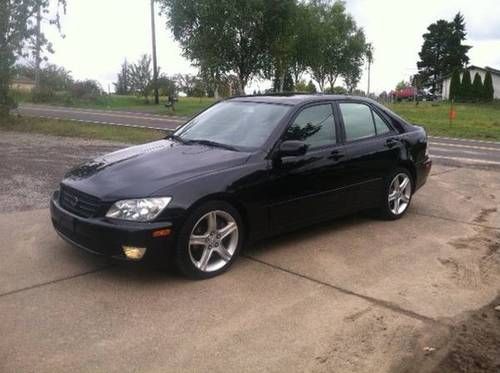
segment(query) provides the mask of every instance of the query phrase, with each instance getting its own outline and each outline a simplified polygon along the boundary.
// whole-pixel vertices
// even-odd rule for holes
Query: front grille
[[[60,191],[60,203],[61,207],[70,212],[82,217],[89,218],[95,216],[98,211],[101,204],[100,200],[95,197],[65,186],[61,186]]]

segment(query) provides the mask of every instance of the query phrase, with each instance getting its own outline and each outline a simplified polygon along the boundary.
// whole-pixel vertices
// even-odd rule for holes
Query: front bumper
[[[159,254],[166,254],[174,244],[174,236],[172,223],[168,222],[140,223],[121,221],[113,221],[103,218],[84,218],[73,214],[63,209],[59,203],[59,192],[54,192],[50,204],[51,219],[56,232],[64,239],[75,246],[95,254],[128,260],[123,251],[123,246],[146,247],[146,254],[142,259],[150,258]],[[153,237],[153,232],[166,228],[172,229],[170,235],[166,237]]]

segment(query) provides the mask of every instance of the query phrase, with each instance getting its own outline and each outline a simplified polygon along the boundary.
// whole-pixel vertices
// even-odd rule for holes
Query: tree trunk
[[[214,87],[214,96],[215,100],[219,100],[219,89],[218,84],[219,83],[215,82]]]
[[[8,56],[8,51],[2,50],[0,48],[0,122],[5,121],[9,115],[11,104],[9,97],[9,93],[11,77],[11,69]]]
[[[280,74],[280,79],[279,77],[280,81],[279,91],[281,94],[284,90],[285,73],[285,72],[284,70],[283,73]]]
[[[320,93],[323,93],[324,92],[325,78],[321,78],[323,79],[318,79],[318,83],[320,91]]]
[[[245,95],[246,80],[245,79],[240,77],[239,80],[239,88],[238,86],[239,91],[238,94],[241,95]]]
[[[333,90],[335,83],[337,79],[337,75],[333,76],[335,75],[330,75],[329,78],[328,78],[331,89]]]

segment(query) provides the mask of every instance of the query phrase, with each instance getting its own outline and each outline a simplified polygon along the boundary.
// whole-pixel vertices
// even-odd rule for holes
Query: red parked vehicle
[[[416,88],[414,87],[404,87],[406,88],[399,89],[392,93],[394,97],[397,101],[401,101],[406,100],[411,101],[415,99],[416,96],[417,98],[418,93]]]

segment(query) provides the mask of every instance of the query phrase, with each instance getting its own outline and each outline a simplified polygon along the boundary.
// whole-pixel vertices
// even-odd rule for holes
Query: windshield
[[[264,103],[233,101],[225,101],[211,107],[193,119],[175,133],[174,136],[185,142],[194,141],[202,141],[216,143],[232,147],[246,149],[253,149],[261,147],[264,144],[285,114],[290,110],[290,106]]]

